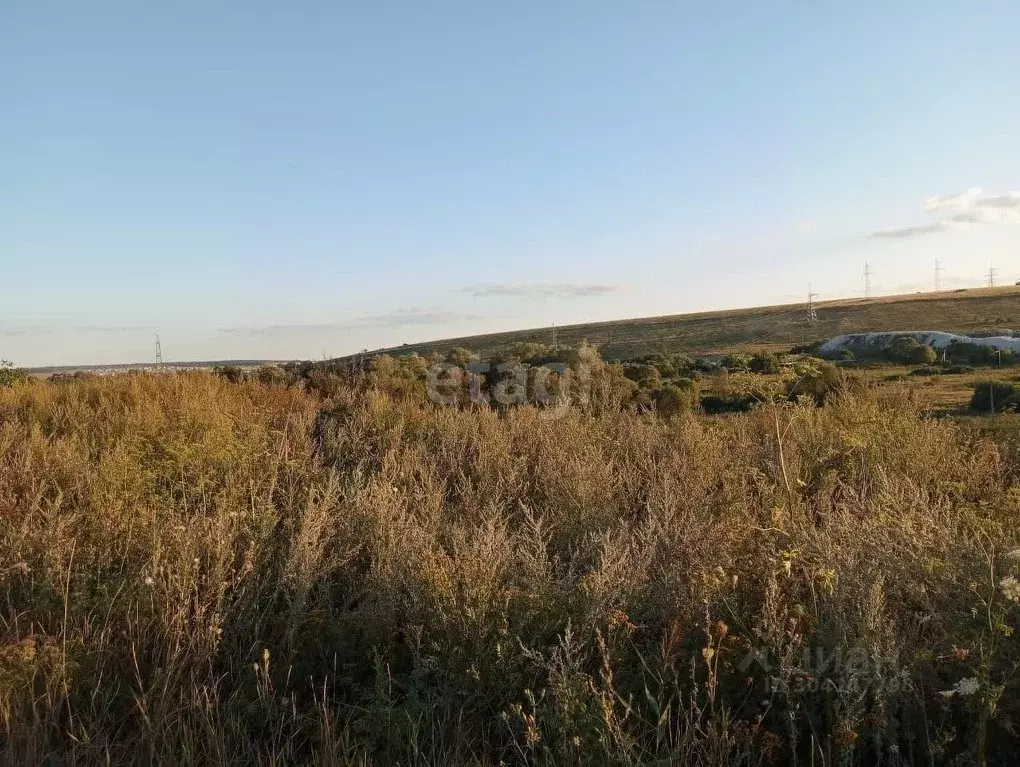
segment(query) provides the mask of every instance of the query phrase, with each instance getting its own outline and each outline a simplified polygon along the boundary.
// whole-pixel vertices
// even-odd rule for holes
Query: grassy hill
[[[697,352],[704,354],[717,354],[750,348],[785,347],[853,332],[932,329],[965,334],[995,328],[1020,328],[1020,287],[1006,287],[823,302],[817,306],[818,323],[807,323],[805,304],[799,304],[633,319],[558,327],[555,332],[559,343],[574,345],[584,339],[601,347],[605,358],[620,359],[651,353]],[[549,343],[553,336],[552,327],[523,330],[411,344],[385,351],[426,354],[464,347],[486,355],[505,349],[515,343],[531,341]]]

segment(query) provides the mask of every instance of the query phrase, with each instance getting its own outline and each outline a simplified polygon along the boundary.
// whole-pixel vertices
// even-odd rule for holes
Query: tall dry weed
[[[668,420],[606,407],[575,408],[553,421],[531,408],[438,408],[407,392],[335,382],[312,391],[191,374],[94,379],[0,390],[0,761],[7,763],[554,763],[825,764],[1006,762],[1017,745],[1018,606],[1010,579],[1020,574],[1016,431],[1003,426],[991,438],[958,423],[925,419],[902,404],[845,394],[825,406],[768,404],[748,414],[720,417],[683,414]]]

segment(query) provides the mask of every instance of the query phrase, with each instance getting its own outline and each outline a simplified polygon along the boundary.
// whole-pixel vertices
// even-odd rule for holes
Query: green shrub
[[[446,359],[451,363],[462,367],[479,359],[478,355],[470,350],[463,347],[456,347],[446,355]]]
[[[631,363],[650,366],[655,368],[663,379],[669,379],[687,376],[696,370],[696,364],[689,356],[682,354],[649,354],[629,360]]]
[[[946,354],[947,359],[957,364],[984,366],[995,365],[1010,366],[1015,365],[1017,361],[1015,353],[1010,350],[1000,350],[987,346],[966,342],[956,342],[949,347]]]
[[[863,388],[863,382],[854,375],[847,373],[831,363],[821,362],[814,364],[804,364],[796,366],[794,376],[787,386],[787,396],[791,401],[803,396],[811,397],[817,405],[824,405],[831,396],[843,391],[857,391]]]
[[[261,383],[268,385],[272,385],[289,386],[296,382],[296,376],[285,370],[282,366],[276,365],[266,365],[258,368],[254,374],[254,378]]]
[[[692,379],[680,379],[674,383],[667,383],[653,391],[652,398],[657,413],[666,417],[670,417],[682,412],[690,412],[698,408],[699,402],[698,385]]]
[[[47,381],[51,383],[66,383],[91,379],[96,377],[96,374],[88,371],[80,371],[70,372],[61,372],[55,373],[48,377]]]
[[[1020,384],[1000,381],[989,381],[976,383],[969,407],[972,412],[979,414],[983,414],[1007,412],[1015,412],[1020,409]]]
[[[701,395],[700,402],[701,408],[705,414],[712,415],[731,413],[742,413],[750,411],[763,402],[760,398],[750,393],[742,392],[732,392],[726,393],[712,392]]]
[[[657,388],[661,383],[661,375],[659,370],[652,365],[635,363],[624,363],[622,367],[625,377],[636,383],[643,388]]]
[[[16,367],[10,362],[4,360],[0,360],[0,388],[6,388],[27,382],[29,377],[26,371]]]
[[[815,356],[819,354],[821,348],[824,344],[826,340],[822,339],[823,340],[816,340],[806,344],[796,345],[791,348],[790,353],[794,355],[800,355],[805,354]]]
[[[730,371],[745,371],[749,370],[751,362],[751,356],[744,354],[729,354],[721,361],[721,366]]]
[[[937,361],[938,356],[932,347],[920,344],[913,336],[901,336],[890,343],[885,352],[888,359],[893,362],[910,365],[929,365]]]
[[[548,357],[552,351],[552,347],[543,343],[533,342],[519,342],[512,345],[510,352],[511,356],[529,364],[542,364],[538,361]]]
[[[763,352],[754,355],[750,360],[749,367],[752,372],[759,374],[775,374],[779,372],[781,368],[780,360],[777,355],[771,353]]]
[[[237,366],[218,366],[214,368],[214,374],[232,383],[241,383],[248,379],[248,373],[243,369]]]

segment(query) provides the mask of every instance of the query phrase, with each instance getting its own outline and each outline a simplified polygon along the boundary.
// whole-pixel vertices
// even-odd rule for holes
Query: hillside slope
[[[1020,286],[824,302],[817,306],[818,323],[807,323],[805,305],[799,304],[624,320],[558,327],[555,334],[559,343],[573,345],[585,340],[600,346],[604,357],[612,359],[631,358],[651,353],[687,353],[716,354],[749,348],[787,347],[843,334],[895,330],[938,330],[965,335],[994,328],[1020,328]],[[388,351],[398,353],[445,353],[456,347],[466,347],[485,356],[509,348],[513,343],[532,341],[549,343],[553,336],[552,328],[539,328],[405,345]]]

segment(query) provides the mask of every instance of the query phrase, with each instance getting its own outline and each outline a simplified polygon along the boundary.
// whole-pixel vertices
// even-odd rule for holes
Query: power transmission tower
[[[557,335],[557,329],[555,323],[553,323],[552,328],[552,348],[558,348]]]
[[[160,339],[157,333],[156,339],[155,354],[155,364],[158,369],[162,367],[163,361]]]
[[[864,279],[864,292],[865,298],[869,298],[871,294],[873,272],[869,262],[866,262],[864,266],[863,281]]]
[[[818,319],[815,301],[819,296],[819,294],[813,292],[813,285],[809,285],[808,301],[807,306],[807,319],[809,324],[817,324]]]
[[[944,271],[939,260],[935,259],[935,292],[941,292],[942,288],[942,279]]]
[[[993,288],[995,287],[995,280],[997,275],[997,271],[994,267],[990,267],[988,274],[988,287]]]

